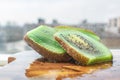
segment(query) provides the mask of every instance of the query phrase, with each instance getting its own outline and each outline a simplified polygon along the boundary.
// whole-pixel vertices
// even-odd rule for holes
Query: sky
[[[112,18],[120,17],[120,0],[0,0],[0,24],[4,24],[9,21],[19,23],[17,24],[32,23],[36,23],[38,18],[42,18],[46,20],[47,23],[51,23],[53,19],[57,19],[59,23],[75,24],[79,24],[82,20],[87,19],[89,23],[90,22],[95,22],[99,23],[104,22],[108,22],[109,19]]]

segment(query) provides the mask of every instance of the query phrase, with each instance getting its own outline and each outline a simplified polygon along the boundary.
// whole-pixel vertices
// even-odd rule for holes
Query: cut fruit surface
[[[45,57],[45,58],[54,60],[59,61],[68,61],[70,58],[71,57],[67,55],[65,50],[60,46],[58,42],[54,39],[53,34],[56,32],[55,29],[51,28],[47,26],[41,25],[43,26],[40,26],[28,32],[24,38],[27,43],[35,50],[40,54]]]
[[[87,35],[85,35],[85,34],[78,31],[68,30],[70,31],[61,31],[57,32],[54,36],[56,40],[60,43],[70,56],[72,57],[82,65],[89,65],[97,63],[105,62],[110,61],[112,61],[112,54],[108,48],[98,41],[92,38]]]

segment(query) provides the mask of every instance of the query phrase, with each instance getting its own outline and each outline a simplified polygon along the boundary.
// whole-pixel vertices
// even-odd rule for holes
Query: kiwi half
[[[40,54],[46,58],[50,60],[61,61],[68,61],[72,58],[67,54],[66,53],[66,52],[59,44],[54,38],[53,35],[56,31],[55,29],[47,26],[42,25],[30,31],[25,35],[24,40],[35,50]]]
[[[112,61],[112,54],[108,48],[103,45],[103,44],[96,40],[92,38],[87,35],[85,35],[85,34],[78,31],[68,30],[70,31],[66,30],[68,31],[61,31],[57,32],[54,36],[56,40],[60,43],[70,56],[71,56],[82,65],[89,65],[97,63],[105,62],[110,61]]]
[[[83,28],[79,28],[68,26],[57,26],[55,27],[56,31],[67,30],[72,30],[79,31],[87,35],[96,40],[100,41],[100,37],[90,30],[85,29]]]

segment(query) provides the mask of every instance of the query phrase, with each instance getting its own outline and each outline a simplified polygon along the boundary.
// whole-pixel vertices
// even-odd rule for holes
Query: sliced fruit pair
[[[45,26],[40,26],[30,31],[26,34],[25,38],[24,38],[27,43],[34,49],[39,53],[46,58],[51,60],[62,61],[69,61],[72,57],[83,65],[88,65],[92,64],[106,61],[110,61],[112,60],[112,56],[110,51],[102,44],[99,41],[99,39],[94,37],[94,38],[91,36],[87,36],[90,35],[98,36],[93,33],[93,32],[85,30],[75,28],[71,28],[71,27],[63,29],[59,28],[56,28],[56,29]],[[55,35],[55,40],[54,38]],[[63,47],[60,46],[62,45]],[[67,54],[66,52],[67,50]]]

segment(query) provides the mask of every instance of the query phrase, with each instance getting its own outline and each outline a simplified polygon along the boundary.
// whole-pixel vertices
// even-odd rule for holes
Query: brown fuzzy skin
[[[87,62],[89,60],[82,55],[79,54],[81,53],[79,53],[71,47],[64,42],[64,41],[59,38],[60,37],[55,36],[55,38],[62,46],[72,58],[79,62],[80,62],[81,65],[87,65]]]
[[[24,39],[27,43],[29,46],[30,46],[41,55],[48,59],[49,60],[55,61],[54,60],[58,62],[63,62],[61,61],[65,62],[69,61],[71,58],[67,53],[61,54],[56,53],[52,52],[41,46],[34,42],[26,35],[25,35]]]

